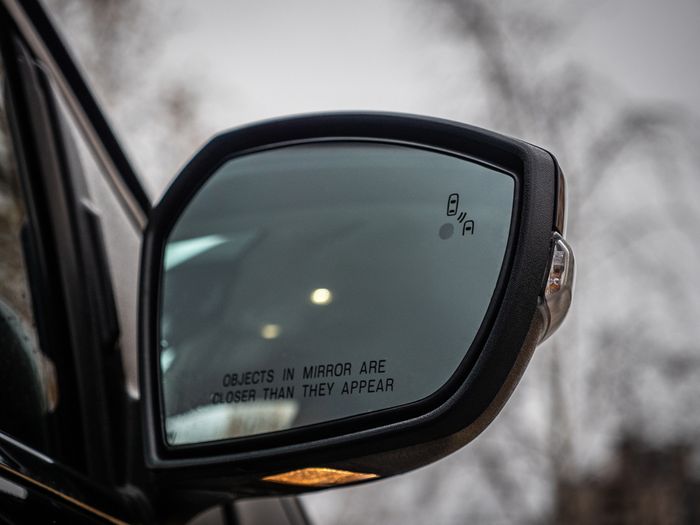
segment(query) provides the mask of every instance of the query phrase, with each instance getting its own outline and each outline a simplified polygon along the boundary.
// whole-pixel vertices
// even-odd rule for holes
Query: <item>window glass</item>
[[[134,229],[108,181],[108,177],[96,157],[59,91],[53,88],[53,94],[69,139],[77,152],[78,164],[73,168],[80,173],[73,173],[74,178],[78,183],[86,185],[86,193],[91,209],[98,215],[101,228],[102,241],[104,244],[120,330],[119,346],[121,351],[126,383],[127,393],[133,398],[139,398],[138,384],[136,339],[137,330],[139,258],[141,234]]]
[[[9,130],[6,97],[7,88],[4,65],[0,58],[0,401],[0,431],[36,448],[44,449],[45,440],[45,414],[55,409],[56,401],[55,389],[47,388],[45,379],[52,377],[50,360],[39,350],[38,340],[28,280],[26,242],[28,219]]]

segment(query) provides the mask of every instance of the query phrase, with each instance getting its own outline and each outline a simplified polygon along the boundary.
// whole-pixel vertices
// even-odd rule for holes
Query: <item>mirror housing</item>
[[[144,237],[141,267],[139,360],[146,463],[159,481],[170,486],[262,495],[295,493],[387,477],[436,461],[470,442],[494,419],[517,384],[536,345],[561,324],[570,304],[574,271],[572,251],[564,240],[564,179],[555,157],[539,147],[467,125],[425,117],[378,113],[339,113],[290,117],[251,125],[218,135],[200,150],[179,174],[152,213]],[[424,250],[405,248],[419,244],[413,237],[377,250],[358,250],[377,230],[359,228],[360,233],[327,236],[314,225],[356,225],[359,216],[383,212],[381,224],[402,220],[411,236],[430,220],[431,247],[451,237],[474,235],[484,225],[496,224],[505,234],[501,245],[487,240],[475,252],[501,249],[501,259],[479,265],[493,280],[473,330],[460,351],[425,393],[407,379],[439,368],[438,352],[414,369],[404,364],[402,377],[392,360],[367,357],[354,362],[349,353],[328,356],[329,374],[338,380],[336,395],[344,385],[350,389],[362,366],[373,367],[367,380],[384,380],[381,400],[387,398],[387,377],[415,390],[385,402],[345,404],[339,396],[314,417],[297,380],[291,416],[279,417],[281,404],[274,404],[275,424],[259,427],[261,409],[228,411],[227,416],[243,422],[227,433],[207,429],[205,417],[221,418],[208,404],[224,403],[226,394],[236,406],[261,407],[262,381],[283,381],[284,368],[301,371],[303,363],[282,363],[270,346],[246,346],[239,320],[249,309],[269,313],[277,300],[269,299],[260,308],[240,284],[264,278],[255,273],[266,260],[292,259],[294,242],[282,246],[284,237],[263,223],[270,211],[289,207],[283,221],[300,246],[310,238],[322,249],[333,240],[353,264],[394,254],[412,272],[404,301],[422,316],[431,308],[454,309],[444,292],[433,297],[422,280],[444,287],[446,282],[455,282],[454,294],[461,301],[460,272],[440,280],[452,265],[423,264]],[[220,368],[212,346],[199,346],[175,380],[168,379],[171,345],[163,333],[179,340],[220,314],[240,296],[235,315],[206,332],[229,328],[233,338],[230,370]],[[497,197],[477,185],[462,191],[463,200],[474,193],[480,196],[468,204],[472,215],[463,214],[458,192],[451,190],[463,166],[465,179],[507,181]],[[349,325],[358,303],[349,303],[331,334],[362,332],[356,347],[359,356],[372,335],[361,330],[368,317]],[[213,269],[226,294],[202,319],[192,320],[216,286],[199,286],[190,276],[205,276]],[[222,279],[222,266],[213,266],[215,247],[229,243],[228,262],[235,262],[238,281]],[[471,219],[480,202],[490,202],[481,213],[494,209],[507,197],[509,203],[488,222]],[[313,350],[309,323],[298,323],[299,353]],[[426,323],[430,338],[459,328],[446,319]],[[254,318],[262,339],[276,339],[283,327]],[[397,195],[362,174],[372,166],[381,166],[389,188],[396,188]],[[316,305],[331,301],[331,289],[311,286],[309,298]],[[242,365],[262,358],[255,348],[281,363],[252,371]],[[404,324],[382,333],[393,349],[397,327],[411,331],[417,323],[406,312]],[[307,200],[308,195],[344,203],[328,211]],[[212,221],[223,217],[236,234],[221,241],[221,225]],[[293,267],[291,282],[300,283],[310,262]],[[362,264],[348,265],[352,283],[363,278]],[[380,193],[384,202],[363,208],[362,201]],[[348,162],[359,178],[351,185],[345,185]],[[220,375],[221,384],[212,386],[207,365]],[[196,274],[172,269],[188,260]],[[264,175],[270,182],[270,202],[260,197],[265,191]],[[448,256],[459,262],[461,254],[455,244]],[[339,176],[327,179],[319,173],[334,173],[337,164]],[[298,217],[315,206],[312,219]],[[478,274],[466,284],[488,279]],[[205,387],[189,386],[204,377]],[[185,301],[189,305],[183,315],[177,310]],[[370,303],[382,302],[381,289]],[[423,198],[430,203],[430,211],[423,212]],[[382,272],[376,264],[364,273]],[[208,401],[188,401],[202,394]],[[401,169],[389,169],[395,158]],[[240,265],[244,256],[255,263]],[[438,202],[440,220],[433,217]],[[267,259],[250,254],[269,253]],[[249,388],[232,390],[239,383]]]

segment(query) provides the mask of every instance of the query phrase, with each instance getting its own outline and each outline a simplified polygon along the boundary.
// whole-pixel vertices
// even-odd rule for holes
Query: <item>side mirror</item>
[[[228,490],[237,485],[252,494],[290,493],[390,476],[434,461],[467,444],[493,420],[517,383],[536,345],[561,323],[570,305],[574,266],[572,252],[564,240],[564,181],[554,156],[538,147],[466,125],[422,117],[387,114],[345,113],[294,117],[253,125],[218,135],[189,162],[152,213],[143,244],[140,320],[140,366],[147,465],[166,482]]]

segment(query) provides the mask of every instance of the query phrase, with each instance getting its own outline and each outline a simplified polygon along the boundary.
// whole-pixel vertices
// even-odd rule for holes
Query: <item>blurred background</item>
[[[613,523],[700,523],[700,240],[700,173],[700,4],[695,0],[595,0],[508,2],[498,0],[272,1],[45,0],[98,96],[153,199],[157,200],[181,166],[213,133],[254,120],[299,112],[347,109],[389,110],[440,116],[493,129],[545,147],[557,155],[569,182],[569,235],[577,257],[578,279],[573,307],[563,328],[536,352],[526,375],[502,414],[474,443],[440,462],[407,475],[354,488],[323,492],[302,498],[311,517],[319,523]]]

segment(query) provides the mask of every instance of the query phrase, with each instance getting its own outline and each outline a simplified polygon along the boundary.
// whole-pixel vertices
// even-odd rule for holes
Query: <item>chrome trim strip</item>
[[[46,68],[65,100],[67,105],[90,147],[107,176],[108,181],[129,220],[136,231],[140,232],[145,229],[147,218],[146,212],[132,193],[123,179],[111,155],[100,138],[98,133],[72,89],[53,56],[36,30],[24,8],[18,0],[2,0],[2,1],[30,48]]]
[[[0,446],[2,446],[2,441],[5,441],[18,448],[40,459],[45,462],[52,464],[54,463],[54,460],[42,453],[18,441],[5,433],[0,431]]]
[[[10,473],[15,476],[60,498],[114,525],[127,525],[127,523],[95,508],[75,498],[61,492],[10,467],[1,463],[0,464],[0,469]]]

